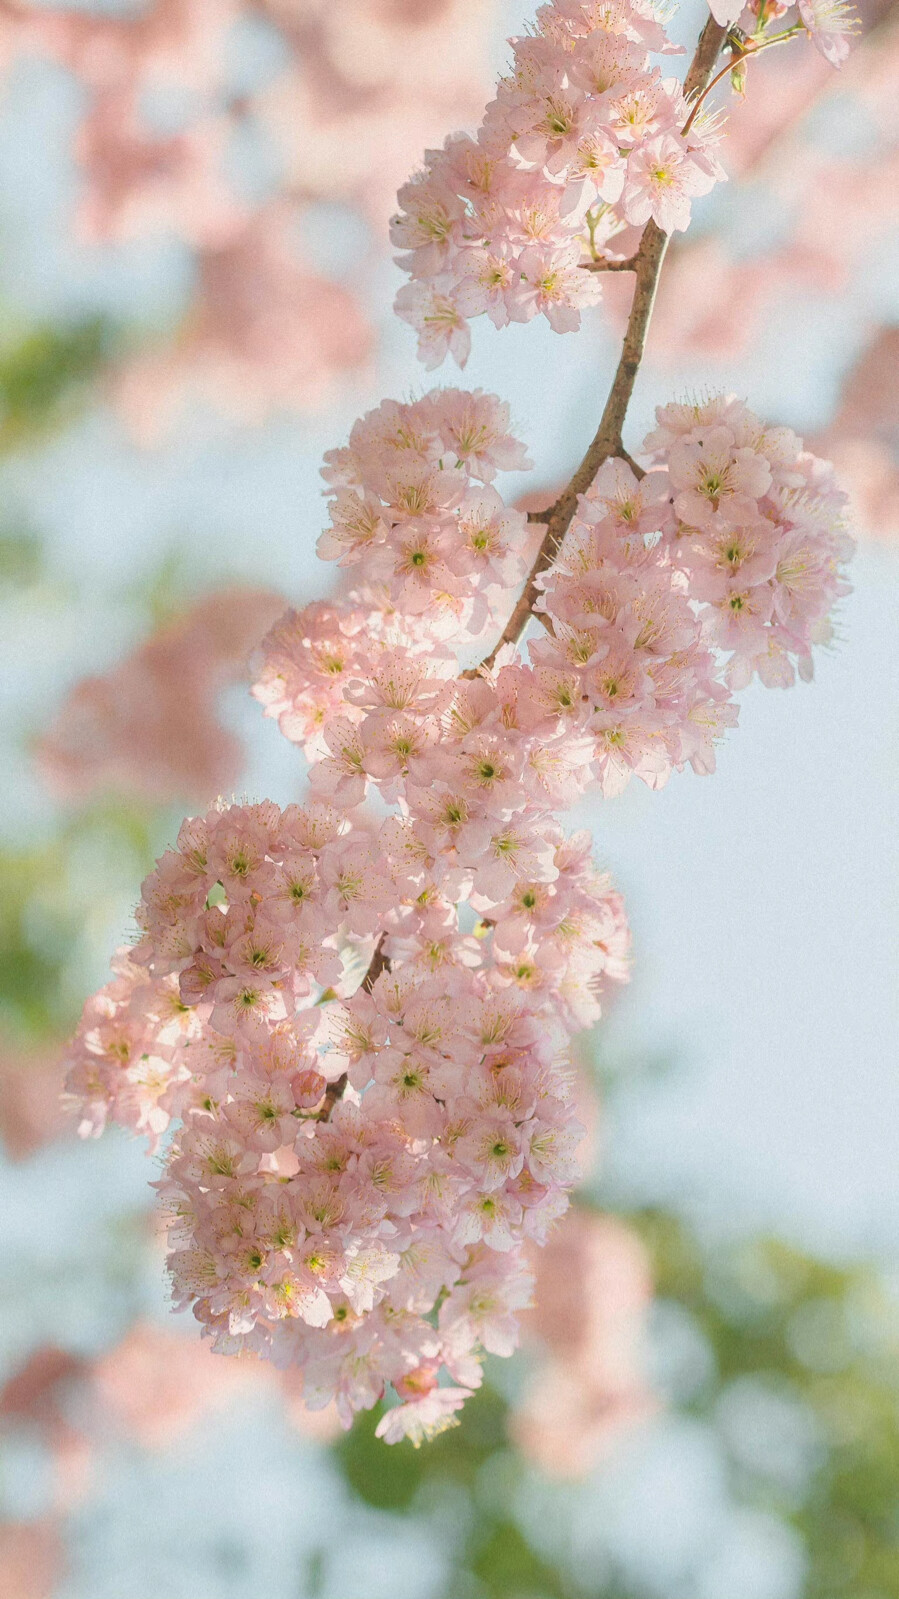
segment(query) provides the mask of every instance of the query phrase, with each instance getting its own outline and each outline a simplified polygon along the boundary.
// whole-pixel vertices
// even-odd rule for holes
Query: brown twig
[[[334,1083],[330,1084],[325,1094],[321,1109],[314,1118],[322,1123],[328,1120],[335,1105],[342,1097],[348,1082],[347,1074],[343,1073]]]
[[[582,270],[590,272],[629,272],[637,270],[638,258],[636,253],[630,257],[620,260],[612,260],[601,258],[581,263]]]
[[[669,239],[652,220],[646,225],[635,259],[636,280],[632,304],[617,370],[595,436],[578,468],[554,504],[541,513],[531,513],[528,520],[546,525],[546,532],[524,588],[497,643],[482,662],[479,671],[490,670],[503,646],[518,641],[531,615],[539,591],[538,578],[552,564],[573,517],[580,494],[586,492],[604,461],[623,451],[622,428],[643,354],[659,276]],[[700,36],[683,88],[688,99],[703,95],[729,31],[709,17]]]
[[[386,934],[382,933],[378,941],[369,966],[360,986],[361,991],[370,994],[375,983],[383,971],[389,969],[390,964],[389,959],[383,952]],[[333,1083],[329,1085],[316,1118],[320,1123],[328,1120],[336,1103],[341,1099],[347,1086],[348,1078],[345,1072]]]
[[[647,475],[645,471],[623,446],[619,453],[621,457],[631,469],[635,476],[638,480],[643,478]]]

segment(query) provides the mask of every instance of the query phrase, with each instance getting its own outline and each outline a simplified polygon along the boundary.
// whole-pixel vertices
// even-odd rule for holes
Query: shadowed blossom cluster
[[[618,898],[590,863],[588,841],[546,828],[533,882],[513,874],[474,895],[474,871],[457,863],[435,877],[414,847],[415,825],[385,821],[380,838],[345,811],[265,805],[224,807],[184,824],[177,844],[146,882],[138,918],[145,934],[133,953],[118,956],[114,981],[88,1004],[70,1059],[69,1087],[82,1103],[83,1131],[99,1131],[107,1115],[156,1138],[178,1117],[160,1188],[170,1216],[170,1266],[176,1305],[189,1305],[222,1349],[247,1348],[302,1368],[306,1401],[314,1407],[336,1398],[343,1419],[376,1402],[391,1382],[403,1403],[384,1421],[386,1435],[422,1437],[451,1415],[479,1380],[480,1352],[510,1353],[516,1341],[515,1311],[529,1299],[530,1279],[523,1255],[525,1240],[544,1241],[575,1176],[578,1136],[563,1050],[579,985],[592,1015],[601,983],[624,976],[627,932]],[[475,937],[460,931],[460,902],[466,894],[491,915]],[[363,984],[358,979],[376,946],[380,953]],[[454,1383],[438,1387],[441,1366]]]
[[[666,233],[688,227],[693,197],[707,193],[724,174],[713,152],[719,133],[715,119],[700,113],[688,128],[689,109],[679,81],[651,65],[650,54],[673,50],[654,8],[642,0],[553,0],[539,8],[533,32],[513,41],[513,63],[474,138],[454,134],[440,151],[427,151],[425,169],[402,189],[390,232],[412,281],[400,290],[395,309],[419,332],[419,355],[429,368],[438,365],[449,352],[463,366],[470,347],[469,319],[485,312],[497,327],[543,314],[558,333],[577,329],[582,309],[600,299],[600,280],[582,267],[611,254],[607,247],[623,226],[643,226],[651,217]]]

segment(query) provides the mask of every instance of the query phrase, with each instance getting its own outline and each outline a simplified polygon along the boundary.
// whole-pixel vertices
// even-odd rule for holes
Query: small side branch
[[[598,257],[594,260],[581,263],[582,270],[589,272],[631,272],[636,271],[638,263],[638,253],[623,260],[611,260]]]
[[[367,971],[360,986],[361,991],[370,994],[375,983],[383,971],[389,969],[390,963],[384,952],[384,946],[386,935],[382,933],[379,939]],[[335,1105],[342,1097],[347,1087],[348,1078],[345,1072],[333,1083],[329,1085],[316,1119],[323,1123],[329,1119]]]
[[[370,994],[376,981],[384,971],[390,969],[390,960],[384,953],[384,947],[386,935],[382,934],[379,939],[368,968],[360,986],[361,991]]]
[[[324,1097],[321,1110],[317,1113],[316,1120],[324,1122],[329,1119],[335,1105],[342,1097],[348,1082],[347,1074],[343,1073],[334,1083],[330,1084]]]

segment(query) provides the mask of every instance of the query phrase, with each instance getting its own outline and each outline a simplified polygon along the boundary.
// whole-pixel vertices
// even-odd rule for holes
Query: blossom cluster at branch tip
[[[849,55],[851,38],[860,30],[861,22],[855,7],[846,0],[799,0],[798,9],[801,20],[812,42],[821,55],[833,66],[839,68]]]
[[[432,368],[449,353],[463,366],[470,347],[469,319],[485,312],[497,327],[543,314],[557,332],[577,329],[582,309],[601,298],[598,277],[581,269],[596,259],[614,259],[614,236],[628,225],[644,226],[651,217],[665,233],[688,227],[693,197],[707,193],[725,175],[713,151],[719,135],[718,119],[701,110],[684,134],[690,112],[680,82],[651,64],[650,55],[674,50],[649,0],[553,0],[539,8],[533,32],[513,41],[513,68],[500,82],[475,138],[459,134],[448,138],[442,150],[426,152],[426,168],[402,188],[390,232],[411,278],[397,296],[396,311],[419,332],[419,357]]]

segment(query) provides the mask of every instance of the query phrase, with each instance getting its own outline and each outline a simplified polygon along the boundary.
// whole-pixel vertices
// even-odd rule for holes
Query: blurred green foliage
[[[18,338],[8,334],[0,347],[0,451],[9,451],[40,438],[72,419],[79,405],[91,397],[91,385],[110,356],[114,337],[107,320],[92,316],[62,327],[48,326],[31,329]]]
[[[690,1357],[695,1378],[688,1391],[667,1397],[669,1408],[698,1418],[713,1434],[725,1459],[732,1501],[775,1515],[800,1535],[807,1558],[802,1599],[898,1599],[899,1583],[899,1309],[873,1268],[827,1264],[774,1238],[752,1239],[736,1246],[705,1248],[689,1223],[656,1209],[624,1216],[642,1235],[651,1252],[660,1311],[674,1310],[700,1341],[704,1358]],[[409,1514],[431,1513],[443,1503],[461,1530],[454,1542],[455,1569],[444,1599],[647,1599],[648,1592],[611,1559],[593,1583],[542,1554],[540,1531],[515,1512],[532,1469],[513,1451],[507,1432],[508,1403],[489,1381],[466,1408],[461,1426],[416,1451],[406,1444],[386,1450],[374,1436],[379,1411],[363,1416],[335,1450],[348,1484],[364,1502],[378,1509]],[[615,1471],[615,1456],[601,1469]]]
[[[0,586],[10,589],[26,589],[35,585],[40,579],[43,567],[41,540],[35,532],[19,529],[0,529]]]
[[[55,835],[26,850],[0,847],[0,1030],[14,1047],[64,1036],[74,1027],[84,998],[83,986],[97,958],[96,944],[106,942],[109,917],[120,916],[122,905],[137,899],[138,887],[160,847],[160,816],[151,810],[112,801],[90,806],[63,819]],[[129,929],[122,924],[119,935],[124,939]]]
[[[658,1296],[682,1306],[703,1338],[711,1357],[709,1375],[685,1406],[720,1427],[722,1403],[740,1384],[789,1402],[808,1417],[811,1461],[804,1484],[782,1474],[782,1456],[760,1421],[748,1455],[739,1437],[728,1441],[732,1480],[740,1497],[780,1516],[801,1533],[809,1563],[804,1593],[811,1599],[894,1599],[899,1593],[899,1305],[872,1267],[830,1265],[775,1239],[760,1239],[708,1254],[684,1222],[658,1211],[637,1219],[652,1252]]]

